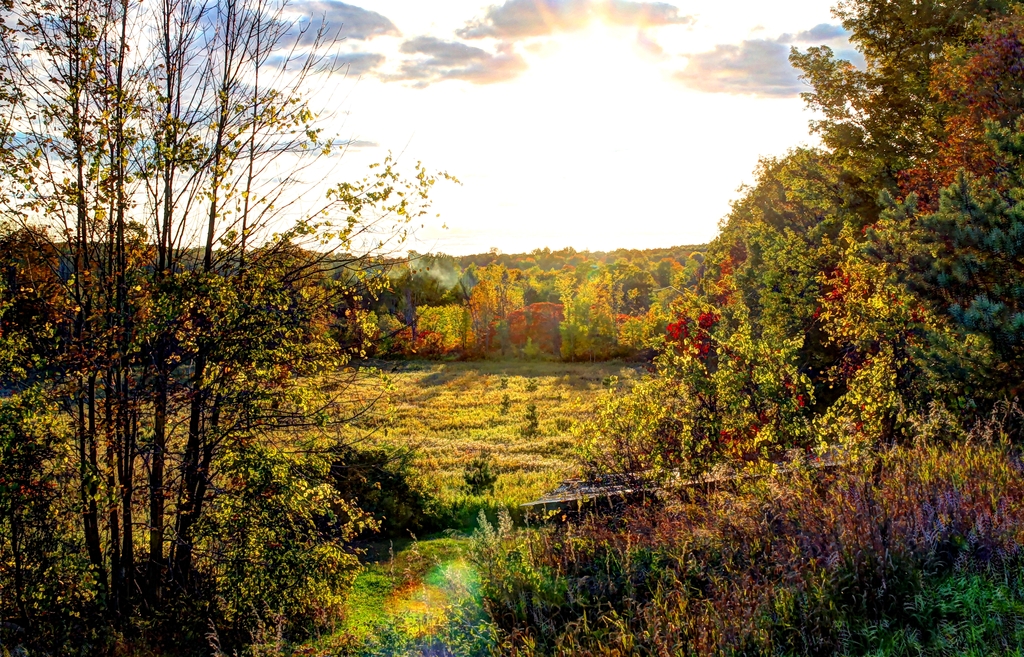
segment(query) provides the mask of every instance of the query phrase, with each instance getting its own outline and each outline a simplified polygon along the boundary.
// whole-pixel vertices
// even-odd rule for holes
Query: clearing
[[[635,379],[641,372],[638,366],[621,362],[577,363],[512,361],[487,361],[479,362],[412,362],[399,364],[390,377],[388,420],[378,439],[417,450],[419,469],[430,482],[430,489],[445,498],[464,495],[463,471],[467,463],[482,452],[492,455],[498,474],[493,499],[511,507],[538,497],[574,472],[574,441],[572,424],[593,410],[607,387]],[[530,406],[535,408],[536,429],[531,431]]]

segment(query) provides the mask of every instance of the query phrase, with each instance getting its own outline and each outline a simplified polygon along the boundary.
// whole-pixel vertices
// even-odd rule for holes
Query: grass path
[[[489,654],[493,639],[480,598],[480,579],[469,558],[471,539],[446,537],[428,540],[395,542],[387,552],[381,552],[382,544],[376,546],[376,554],[357,577],[348,597],[345,618],[332,636],[308,646],[306,653],[313,655],[342,653],[379,657],[438,655],[455,655],[466,657]]]

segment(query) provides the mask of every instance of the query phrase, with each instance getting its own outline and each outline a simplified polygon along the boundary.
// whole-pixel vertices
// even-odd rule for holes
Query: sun
[[[533,76],[547,86],[551,97],[563,97],[567,94],[597,95],[603,98],[617,90],[664,82],[665,71],[657,66],[651,67],[652,60],[668,60],[650,34],[636,28],[613,26],[594,20],[584,29],[572,33],[560,34],[536,44],[526,44],[523,53],[532,66],[526,76]]]

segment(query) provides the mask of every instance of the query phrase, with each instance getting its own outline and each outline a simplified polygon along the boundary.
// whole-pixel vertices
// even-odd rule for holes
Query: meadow
[[[369,441],[412,450],[423,488],[461,515],[463,521],[473,521],[482,504],[498,504],[511,510],[539,496],[576,473],[573,424],[593,410],[608,389],[625,387],[641,373],[640,366],[620,362],[584,363],[505,361],[469,362],[408,362],[393,366],[387,375],[388,391],[376,414],[361,423],[360,429],[376,428]],[[496,477],[493,489],[484,495],[472,495],[467,489],[464,473],[468,464],[481,454],[490,457]]]
[[[323,656],[631,655],[908,656],[1024,655],[1024,101],[1024,4],[1018,0],[841,0],[826,23],[780,21],[760,35],[689,53],[670,78],[702,83],[687,104],[716,93],[804,99],[811,141],[760,159],[721,217],[703,215],[704,197],[672,148],[641,171],[678,180],[666,208],[643,213],[634,202],[604,228],[585,204],[651,193],[609,172],[600,189],[559,186],[588,227],[576,237],[554,222],[528,239],[566,246],[517,254],[418,254],[416,232],[452,208],[432,206],[433,188],[458,179],[382,149],[363,174],[337,166],[335,134],[315,100],[326,70],[351,68],[334,46],[348,37],[275,2],[162,3],[28,0],[10,4],[0,37],[0,178],[7,210],[0,218],[0,655]],[[497,23],[543,4],[508,0],[450,24],[457,38],[502,37],[496,54],[453,40],[441,23],[417,33],[371,10],[334,2],[330,12],[382,21],[362,41],[404,28],[398,58],[355,49],[385,66],[374,75],[415,87],[478,81],[486,61],[512,72],[538,38],[556,38],[581,16],[609,19],[622,32],[693,21],[670,2],[551,2],[521,43]],[[536,519],[520,506],[583,472],[599,481],[627,481],[639,499],[596,513]],[[730,129],[712,131],[722,146],[696,154],[711,163],[738,157],[745,121],[728,112]],[[569,243],[623,244],[709,237],[707,245],[577,252]],[[460,225],[437,249],[462,250],[484,234]],[[558,140],[539,140],[531,153],[557,167],[564,159]],[[512,190],[531,206],[554,206],[526,182]],[[480,207],[480,229],[530,219],[495,215]],[[447,53],[483,53],[457,63]]]

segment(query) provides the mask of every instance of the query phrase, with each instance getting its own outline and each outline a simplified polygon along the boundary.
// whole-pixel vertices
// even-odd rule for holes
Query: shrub
[[[0,619],[0,646],[5,654],[25,654],[29,648],[41,653],[60,654],[80,648],[100,650],[108,639],[97,629],[95,601],[102,588],[87,560],[79,554],[81,499],[64,472],[78,465],[67,438],[69,428],[61,422],[54,406],[47,402],[41,389],[35,387],[0,400]]]
[[[213,586],[214,611],[220,618],[221,638],[226,640],[225,648],[257,639],[266,620],[261,611],[287,612],[281,620],[287,630],[305,631],[333,619],[344,607],[344,593],[360,568],[358,559],[346,546],[363,529],[374,529],[378,524],[354,503],[340,496],[331,481],[332,464],[314,451],[294,453],[252,440],[226,451],[218,465],[227,482],[225,494],[215,499],[200,529],[203,551],[199,564]]]
[[[433,528],[429,511],[431,500],[418,486],[414,469],[415,454],[409,450],[379,449],[359,449],[349,446],[339,453],[331,468],[331,480],[342,499],[355,502],[361,510],[374,518],[380,525],[380,533],[388,537],[407,537],[409,532],[420,533]]]
[[[531,403],[526,406],[526,412],[524,416],[525,423],[520,430],[521,435],[526,438],[532,438],[540,436],[539,423],[539,418],[537,412],[536,404]]]
[[[489,453],[482,453],[473,459],[466,467],[464,471],[464,479],[471,493],[475,495],[482,495],[486,492],[493,491],[495,483],[497,479],[497,475],[494,471],[494,465],[493,460]]]

